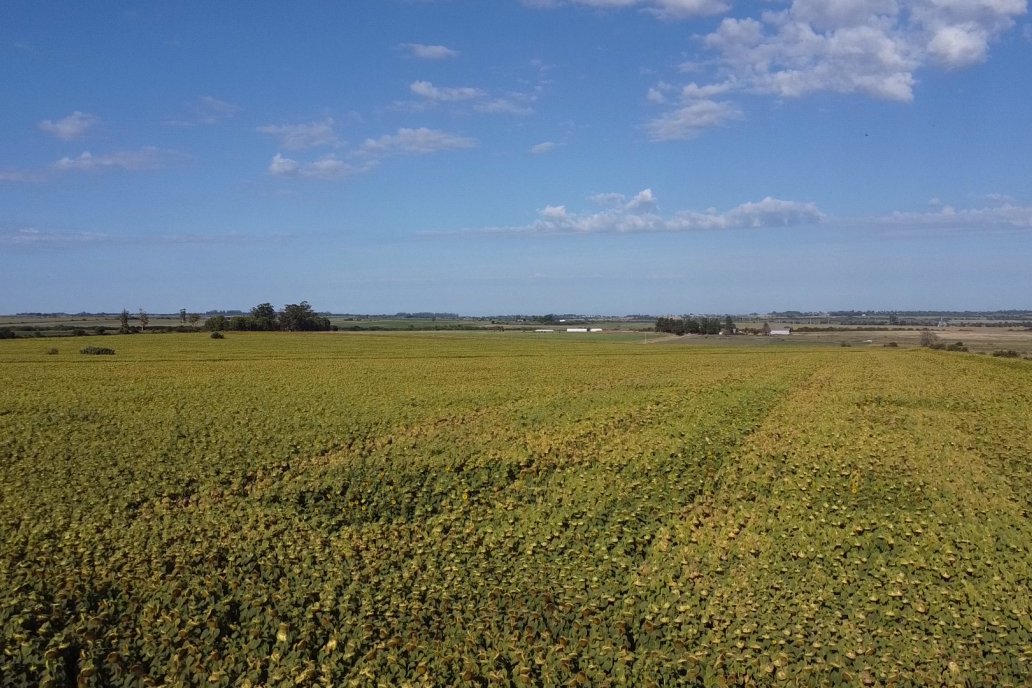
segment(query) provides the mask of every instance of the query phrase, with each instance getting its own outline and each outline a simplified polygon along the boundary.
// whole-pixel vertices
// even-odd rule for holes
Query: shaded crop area
[[[395,335],[275,335],[239,333],[221,342],[197,335],[118,339],[116,357],[46,356],[25,342],[5,342],[0,350],[5,385],[0,388],[0,640],[0,675],[9,686],[280,685],[663,685],[760,684],[1024,685],[1032,664],[1029,580],[1032,557],[1032,368],[1027,363],[922,350],[728,350],[641,346],[635,343],[543,341],[517,336]]]

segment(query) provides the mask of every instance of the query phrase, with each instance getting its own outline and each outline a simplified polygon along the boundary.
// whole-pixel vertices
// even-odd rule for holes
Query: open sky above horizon
[[[74,3],[9,0],[0,23],[0,133],[0,312],[204,310],[309,301],[317,310],[360,313],[443,311],[463,313],[740,313],[790,309],[984,309],[1032,307],[1032,28],[1025,0],[380,0],[281,2]]]

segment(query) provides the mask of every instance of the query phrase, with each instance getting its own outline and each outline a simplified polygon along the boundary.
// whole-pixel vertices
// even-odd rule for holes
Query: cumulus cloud
[[[475,139],[447,132],[421,127],[423,128],[401,128],[394,134],[384,135],[378,138],[372,138],[366,139],[361,148],[364,153],[379,156],[402,154],[427,154],[445,150],[474,148],[478,145]]]
[[[397,45],[398,49],[404,51],[414,58],[428,60],[439,60],[453,58],[459,56],[460,52],[442,45],[430,45],[418,43],[404,43]]]
[[[768,95],[780,98],[798,98],[820,92],[855,94],[904,103],[913,100],[918,71],[934,67],[960,69],[987,60],[992,43],[1014,26],[1015,19],[1027,12],[1027,0],[794,0],[758,13],[724,17],[712,32],[697,37],[700,46],[714,57],[687,63],[683,71],[710,72],[714,83],[689,83],[680,90],[662,81],[648,89],[646,101],[669,109],[646,124],[650,138],[655,141],[690,139],[705,130],[743,116],[739,107],[727,100],[736,94]],[[601,0],[587,4],[614,7],[637,6],[637,1]]]
[[[39,122],[37,126],[40,130],[66,141],[74,140],[82,136],[99,121],[96,116],[76,110],[69,115],[56,121],[48,119]]]
[[[87,172],[103,170],[142,171],[164,168],[185,158],[182,154],[153,147],[146,147],[135,150],[121,151],[96,156],[87,150],[76,157],[64,157],[54,163],[52,167],[58,171],[78,171]]]
[[[338,136],[335,130],[335,121],[331,118],[327,118],[321,121],[295,124],[263,125],[256,128],[258,132],[278,137],[283,148],[290,150],[301,150],[323,146],[334,146],[340,143]]]
[[[702,211],[683,211],[670,215],[661,214],[657,208],[657,200],[651,189],[645,189],[629,199],[621,194],[598,194],[590,199],[607,208],[594,212],[578,213],[569,211],[565,205],[549,205],[538,212],[539,218],[527,226],[495,228],[489,232],[590,234],[599,233],[674,232],[742,229],[816,224],[825,221],[825,216],[814,203],[791,201],[768,197],[756,202],[747,202],[724,212],[713,209]]]
[[[958,68],[985,60],[991,42],[1014,25],[1014,18],[1027,12],[1025,0],[796,0],[785,10],[761,13],[760,18],[725,18],[716,30],[703,38],[704,45],[718,54],[723,69],[739,77],[744,86],[754,91],[792,98],[818,91],[860,93],[891,100],[908,101],[913,98],[914,71],[932,64]]]

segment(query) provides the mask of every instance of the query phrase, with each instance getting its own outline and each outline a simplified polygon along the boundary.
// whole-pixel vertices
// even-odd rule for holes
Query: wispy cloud
[[[694,138],[707,129],[723,125],[730,121],[742,118],[742,112],[734,103],[705,99],[700,100],[685,98],[681,106],[654,119],[646,124],[646,130],[650,140],[657,141],[684,140]]]
[[[447,132],[422,127],[424,128],[401,128],[394,134],[384,135],[378,138],[368,138],[362,145],[361,149],[364,153],[376,156],[426,154],[446,150],[474,148],[479,144],[475,139]]]
[[[268,174],[277,177],[296,177],[325,180],[337,180],[367,172],[375,166],[376,162],[371,160],[364,161],[358,165],[342,160],[334,155],[328,155],[313,161],[301,162],[278,153],[270,161],[267,170]]]
[[[290,238],[290,234],[264,234],[260,235],[245,233],[195,234],[173,233],[132,234],[86,231],[60,231],[27,226],[9,228],[0,227],[0,246],[13,250],[36,250],[85,248],[115,245],[140,245],[144,246],[163,245],[214,245],[256,243],[281,240]]]
[[[483,89],[469,86],[449,87],[442,87],[424,79],[410,83],[409,91],[421,99],[417,101],[399,101],[394,104],[395,108],[405,110],[420,111],[446,104],[454,106],[465,104],[474,111],[486,114],[527,115],[534,113],[531,105],[537,98],[536,94],[514,91],[499,95],[494,95]]]
[[[418,59],[429,60],[442,60],[457,57],[460,53],[458,51],[442,45],[430,45],[418,43],[402,43],[397,46],[398,49],[404,51],[410,56]]]
[[[111,153],[95,155],[87,150],[75,158],[67,157],[61,158],[52,165],[53,169],[60,172],[73,171],[88,172],[106,170],[141,171],[160,169],[184,160],[186,156],[178,152],[151,147],[146,147],[134,150],[120,151]]]
[[[184,117],[176,117],[165,120],[163,124],[170,126],[185,127],[204,126],[213,125],[233,117],[243,110],[240,106],[217,98],[213,96],[208,95],[197,98],[190,106],[191,113]]]
[[[0,169],[0,183],[36,183],[45,181],[46,175],[37,170],[19,169]]]
[[[542,155],[551,152],[556,148],[556,144],[550,141],[546,141],[534,145],[530,147],[529,152],[535,155]]]
[[[428,81],[416,81],[410,84],[410,92],[432,101],[441,102],[448,102],[470,100],[483,97],[484,93],[481,89],[470,87],[437,87]]]
[[[81,137],[99,121],[96,116],[76,110],[69,115],[56,121],[48,119],[39,122],[37,126],[40,130],[66,141],[70,141]]]
[[[341,143],[335,129],[335,121],[331,118],[327,118],[321,121],[293,124],[263,125],[256,128],[258,132],[278,137],[283,148],[290,150],[300,150],[324,146],[335,146]]]
[[[918,212],[897,211],[878,219],[878,224],[916,228],[940,228],[973,230],[999,228],[1024,229],[1032,229],[1032,206],[1019,204],[1010,200],[988,206],[973,208],[957,208],[951,205],[940,203],[934,211]]]
[[[720,14],[730,9],[730,5],[722,0],[523,0],[524,4],[533,7],[555,7],[563,5],[577,5],[602,9],[614,9],[637,8],[666,20],[676,20]]]
[[[299,160],[276,152],[265,170],[272,177],[324,180],[339,180],[369,172],[378,166],[381,160],[388,157],[412,155],[425,155],[448,150],[466,149],[475,147],[479,144],[475,139],[448,132],[426,128],[401,128],[395,133],[366,139],[360,147],[342,153],[343,157],[335,153],[312,160]]]

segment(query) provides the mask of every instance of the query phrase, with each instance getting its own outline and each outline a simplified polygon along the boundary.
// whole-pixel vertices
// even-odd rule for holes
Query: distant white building
[[[771,336],[787,336],[791,334],[791,329],[773,329],[769,332]]]
[[[568,328],[567,327],[566,332],[571,333],[587,333],[589,329],[585,328]]]

